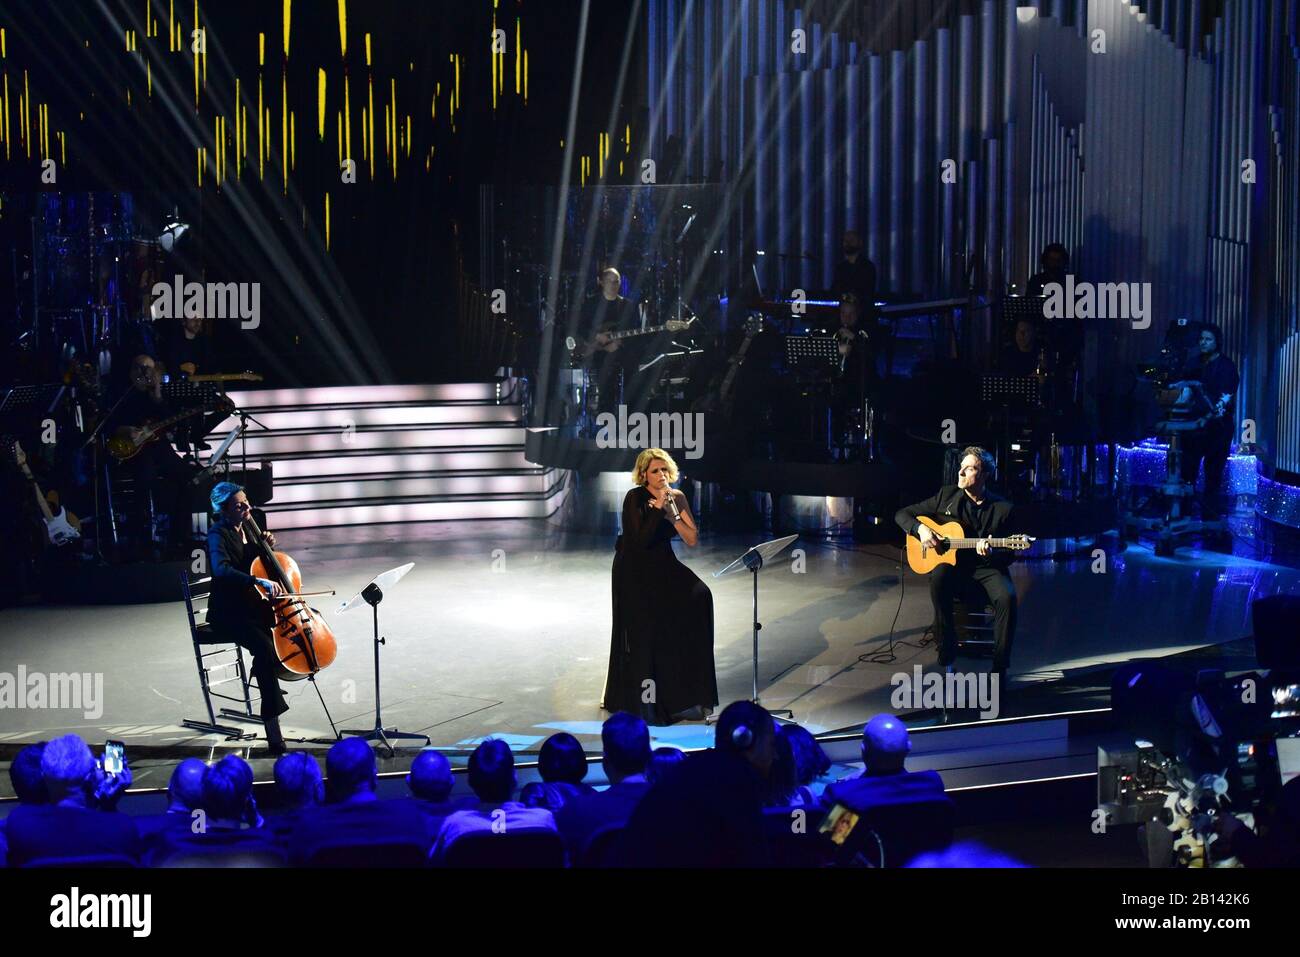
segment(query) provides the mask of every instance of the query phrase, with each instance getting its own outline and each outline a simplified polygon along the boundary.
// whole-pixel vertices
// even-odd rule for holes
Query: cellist
[[[280,665],[272,632],[249,599],[250,585],[260,588],[270,600],[285,593],[280,583],[264,578],[256,578],[248,572],[259,552],[243,526],[252,512],[244,489],[234,483],[220,482],[213,489],[209,499],[217,520],[208,531],[208,552],[212,583],[206,617],[215,638],[238,644],[249,652],[253,658],[252,671],[257,680],[261,699],[261,715],[271,754],[283,754],[286,749],[278,717],[289,709],[278,679]],[[263,539],[274,548],[275,536],[267,531]]]

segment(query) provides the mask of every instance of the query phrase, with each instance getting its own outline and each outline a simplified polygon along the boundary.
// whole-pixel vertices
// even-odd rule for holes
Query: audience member
[[[771,862],[764,832],[762,805],[763,788],[773,762],[776,733],[772,718],[762,706],[739,700],[722,711],[715,730],[715,748],[690,754],[677,770],[651,788],[631,816],[622,841],[623,863],[632,866],[688,867],[764,866]]]
[[[763,786],[763,803],[765,807],[789,807],[809,803],[804,799],[805,789],[801,790],[797,780],[797,772],[793,750],[790,740],[777,727],[773,743],[773,759],[771,768]]]
[[[973,840],[954,844],[944,850],[924,853],[917,856],[904,866],[910,868],[951,868],[955,869],[1024,868],[1026,865],[1010,857],[987,848]]]
[[[944,789],[941,777],[935,771],[907,772],[904,762],[912,747],[906,726],[896,717],[884,714],[873,717],[864,727],[861,747],[864,769],[860,775],[827,785],[820,803],[828,810],[838,803],[858,812],[871,805],[907,803],[943,797]]]
[[[808,792],[808,796],[812,796],[815,783],[825,776],[830,770],[832,763],[811,732],[799,725],[788,724],[780,726],[779,733],[788,739],[793,752],[797,784]]]
[[[647,779],[652,786],[660,781],[685,760],[686,754],[680,748],[669,746],[661,746],[653,750],[647,767]]]
[[[9,771],[12,788],[19,804],[44,804],[47,800],[45,785],[41,772],[41,759],[47,742],[38,742],[22,748],[14,758]],[[4,821],[0,821],[0,867],[6,866],[8,858],[8,845]]]
[[[21,866],[39,861],[109,857],[137,858],[139,846],[138,832],[131,817],[110,812],[130,778],[128,769],[119,775],[106,775],[98,766],[88,746],[77,736],[71,734],[49,742],[40,757],[47,804],[24,803],[15,808],[8,817],[5,830],[9,845],[9,866]]]
[[[135,815],[136,825],[146,852],[159,832],[173,826],[190,826],[193,811],[201,806],[203,778],[207,770],[205,762],[197,758],[187,758],[180,762],[172,773],[168,787],[168,807],[162,814]]]
[[[642,719],[625,712],[619,712],[610,716],[602,725],[602,766],[610,785],[606,790],[579,796],[556,812],[556,823],[569,848],[571,857],[576,860],[596,832],[613,827],[624,827],[638,804],[650,789],[646,774],[651,755],[648,727]]]
[[[370,744],[361,738],[351,737],[335,743],[326,756],[326,792],[329,803],[301,811],[286,841],[290,862],[293,866],[304,866],[316,856],[344,846],[382,848],[418,847],[420,855],[427,852],[429,843],[425,821],[408,800],[380,801],[376,794],[378,776],[374,752]]]
[[[10,778],[14,793],[20,804],[45,804],[48,800],[45,783],[41,769],[42,758],[48,742],[42,741],[23,747],[14,758],[9,770]]]
[[[451,799],[454,783],[451,765],[446,756],[438,750],[426,749],[420,752],[413,761],[406,780],[410,795],[407,800],[421,815],[426,825],[429,847],[433,844],[447,816],[453,812],[474,806],[476,802],[472,798]]]
[[[149,866],[164,867],[208,866],[262,867],[283,865],[285,857],[276,845],[271,831],[265,828],[253,794],[254,775],[250,766],[239,756],[231,754],[207,768],[203,774],[198,814],[193,816],[189,827],[167,828],[158,833],[155,844],[146,857]]]
[[[561,732],[549,737],[543,744],[539,753],[539,766],[540,782],[531,782],[521,790],[519,800],[527,807],[542,807],[555,812],[579,796],[592,793],[594,789],[582,782],[588,771],[588,762],[582,746],[573,735]]]
[[[489,738],[478,745],[468,761],[468,777],[470,786],[479,801],[479,808],[457,811],[447,816],[436,840],[431,856],[439,860],[455,842],[470,833],[488,832],[497,833],[515,833],[531,831],[555,831],[555,820],[551,812],[543,808],[529,808],[517,801],[512,801],[517,782],[512,751],[506,742]]]
[[[322,774],[317,759],[304,752],[291,752],[283,755],[277,759],[273,771],[277,800],[277,810],[268,817],[266,824],[280,841],[286,841],[303,813],[324,803],[325,791]]]

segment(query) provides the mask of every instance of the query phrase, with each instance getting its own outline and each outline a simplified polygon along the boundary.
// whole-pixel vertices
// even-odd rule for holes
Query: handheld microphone
[[[678,521],[681,517],[681,513],[674,496],[670,493],[665,500],[665,504],[674,522]]]

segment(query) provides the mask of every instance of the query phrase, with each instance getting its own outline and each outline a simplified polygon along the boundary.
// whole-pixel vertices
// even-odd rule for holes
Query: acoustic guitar
[[[919,517],[918,522],[927,527],[939,537],[939,541],[928,546],[912,535],[906,537],[906,548],[909,567],[918,574],[928,574],[941,564],[956,565],[958,549],[974,548],[985,539],[965,537],[964,530],[959,522],[938,523],[926,517]],[[1019,534],[1008,537],[987,539],[992,548],[1020,551],[1027,550],[1036,539],[1027,535]]]

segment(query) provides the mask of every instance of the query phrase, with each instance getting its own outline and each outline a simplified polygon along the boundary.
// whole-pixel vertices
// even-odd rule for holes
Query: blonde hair
[[[674,483],[678,481],[679,471],[677,464],[668,452],[659,448],[647,448],[638,455],[632,474],[632,479],[635,485],[642,486],[646,484],[647,478],[647,471],[654,460],[662,460],[667,464],[669,471],[669,482]]]

